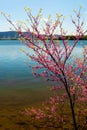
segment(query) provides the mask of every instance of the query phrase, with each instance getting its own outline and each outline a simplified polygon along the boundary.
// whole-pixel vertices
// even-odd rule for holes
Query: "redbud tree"
[[[69,105],[66,106],[69,107],[71,111],[71,116],[74,130],[83,129],[85,128],[85,125],[87,121],[86,112],[87,112],[87,108],[85,107],[87,104],[87,46],[83,46],[83,51],[82,58],[76,57],[75,59],[75,56],[71,62],[68,61],[71,59],[73,50],[74,50],[77,44],[79,44],[79,39],[84,36],[87,31],[85,30],[84,29],[84,21],[81,20],[81,12],[80,14],[81,7],[78,12],[74,11],[75,15],[75,19],[71,17],[71,20],[74,26],[74,29],[73,44],[69,44],[69,39],[65,39],[67,34],[64,30],[63,27],[64,16],[62,15],[57,14],[56,17],[55,21],[52,21],[51,17],[49,16],[47,22],[46,20],[44,21],[42,17],[41,8],[37,16],[33,16],[30,9],[26,8],[25,8],[28,18],[27,20],[28,24],[26,23],[19,23],[16,27],[11,20],[6,16],[4,15],[6,18],[15,29],[19,35],[19,39],[30,49],[32,49],[34,53],[32,54],[24,50],[21,51],[25,52],[28,57],[34,61],[35,61],[36,65],[32,66],[33,74],[37,77],[44,77],[47,81],[51,81],[57,84],[51,89],[56,93],[54,97],[50,97],[50,98],[47,104],[41,109],[36,110],[35,108],[27,109],[25,111],[26,114],[32,117],[34,117],[34,119],[41,119],[46,118],[44,119],[49,119],[53,118],[53,122],[55,120],[57,124],[60,120],[63,126],[64,119],[64,115],[63,111],[64,103]],[[86,118],[83,118],[84,121],[79,125],[83,125],[79,128],[77,116],[79,119],[81,114]],[[58,35],[54,35],[60,32],[60,38]],[[60,117],[58,113],[58,112],[60,111]],[[61,94],[57,93],[59,91]]]

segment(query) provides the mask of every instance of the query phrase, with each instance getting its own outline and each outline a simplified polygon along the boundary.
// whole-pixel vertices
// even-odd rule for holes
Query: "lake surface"
[[[31,84],[32,87],[32,83],[36,83],[37,82],[39,83],[40,81],[44,83],[45,82],[40,80],[42,79],[38,79],[32,75],[32,71],[28,66],[28,64],[34,65],[34,62],[28,59],[28,58],[23,52],[22,53],[20,49],[22,48],[26,50],[27,49],[29,49],[25,46],[18,41],[16,40],[0,40],[0,86],[3,85],[8,85],[6,86],[14,84],[16,85],[20,84],[21,86],[21,84],[25,86],[25,84]],[[86,39],[85,41],[81,40],[78,44],[73,52],[73,55],[78,55],[79,57],[82,56],[82,46],[86,45],[87,43]],[[74,43],[73,42],[71,39],[70,44]],[[30,50],[29,50],[30,52],[31,54],[32,52]]]
[[[2,86],[9,87],[22,87],[20,88],[25,87],[31,87],[40,86],[38,87],[48,84],[50,83],[45,83],[45,82],[40,79],[36,78],[32,73],[31,67],[30,69],[27,64],[34,65],[34,62],[30,60],[29,59],[25,54],[26,53],[21,52],[21,50],[22,48],[26,50],[29,50],[30,54],[31,53],[33,52],[27,48],[22,44],[18,41],[16,40],[0,40],[0,87],[4,87]],[[43,83],[43,85],[42,85],[42,81]]]
[[[51,94],[51,97],[53,93],[49,91],[49,88],[52,83],[47,83],[40,79],[35,78],[32,74],[32,70],[26,65],[29,64],[34,65],[35,63],[28,59],[28,58],[25,54],[20,51],[21,48],[27,49],[25,46],[18,41],[16,40],[0,40],[0,130],[2,129],[3,130],[24,130],[24,125],[20,125],[24,123],[26,124],[27,119],[25,116],[21,115],[20,114],[21,111],[24,111],[24,109],[29,107],[32,106],[41,106],[41,104],[43,101],[48,99]],[[87,41],[82,41],[78,43],[78,45],[74,51],[73,54],[74,55],[78,54],[81,58],[82,50],[82,46],[86,45],[87,43]],[[29,129],[30,128],[30,124],[28,120],[29,125]],[[72,44],[72,41],[70,41],[70,44]],[[32,53],[30,50],[28,51],[31,53]],[[27,62],[24,62],[25,61]],[[31,128],[32,130],[32,127]]]

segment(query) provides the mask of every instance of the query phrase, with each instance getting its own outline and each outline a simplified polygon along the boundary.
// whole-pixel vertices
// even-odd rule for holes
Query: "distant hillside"
[[[9,39],[13,40],[13,39],[17,40],[19,37],[19,36],[16,31],[7,31],[5,32],[0,32],[0,40],[5,40],[3,39],[9,40]],[[26,33],[28,32],[24,32],[24,35],[28,34]],[[33,35],[28,33],[30,37]]]
[[[5,32],[0,32],[0,39],[17,39],[18,38],[18,34],[14,31],[7,31]]]
[[[0,32],[0,40],[2,40],[7,39],[5,40],[12,39],[16,39],[14,40],[18,39],[19,36],[18,36],[17,32],[13,31],[8,31],[4,32]],[[66,35],[68,36],[65,36],[65,39],[71,40],[75,39],[75,37],[70,35]],[[54,40],[62,40],[60,35],[56,34]],[[81,38],[79,39],[81,40],[87,40],[87,35],[85,35]],[[29,34],[29,37],[32,37],[32,34],[27,33]],[[46,36],[48,37],[48,40],[50,40],[50,36]],[[24,32],[24,35],[28,34],[26,33],[28,32]],[[34,35],[33,38],[35,38]]]

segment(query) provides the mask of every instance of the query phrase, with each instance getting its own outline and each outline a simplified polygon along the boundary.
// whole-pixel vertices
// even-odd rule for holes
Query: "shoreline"
[[[47,99],[48,99],[50,95],[52,95],[51,91],[49,90],[49,86],[45,86],[40,84],[39,86],[35,85],[37,86],[29,87],[25,86],[23,87],[15,85],[11,86],[2,86],[0,85],[1,86],[0,89],[0,114],[1,112],[0,117],[0,130],[18,130],[20,129],[25,130],[26,124],[28,122],[28,125],[27,127],[29,130],[30,126],[30,125],[28,121],[30,119],[21,113],[26,109],[24,108],[27,108],[33,106],[37,107],[41,107],[40,106],[42,103],[43,102]],[[31,124],[31,129],[33,130],[33,129],[35,130]]]

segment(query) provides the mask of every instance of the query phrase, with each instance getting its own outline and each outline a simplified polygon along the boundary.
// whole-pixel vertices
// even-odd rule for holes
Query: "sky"
[[[82,18],[84,19],[85,23],[85,28],[87,28],[87,0],[0,0],[0,12],[3,12],[7,14],[10,14],[12,18],[12,22],[13,21],[15,22],[19,20],[23,21],[28,18],[27,17],[27,16],[24,10],[24,7],[28,7],[31,8],[32,12],[34,16],[37,14],[39,9],[41,8],[43,9],[42,13],[44,18],[48,18],[46,17],[50,14],[51,15],[54,20],[55,18],[55,14],[57,13],[64,14],[62,15],[66,16],[65,22],[64,24],[64,28],[67,30],[71,30],[73,28],[71,22],[70,15],[73,15],[73,11],[74,9],[78,11],[80,6],[81,5],[82,5],[82,9],[81,14],[82,12]],[[2,15],[0,13],[0,32],[2,31],[6,31],[10,30],[10,25]]]

